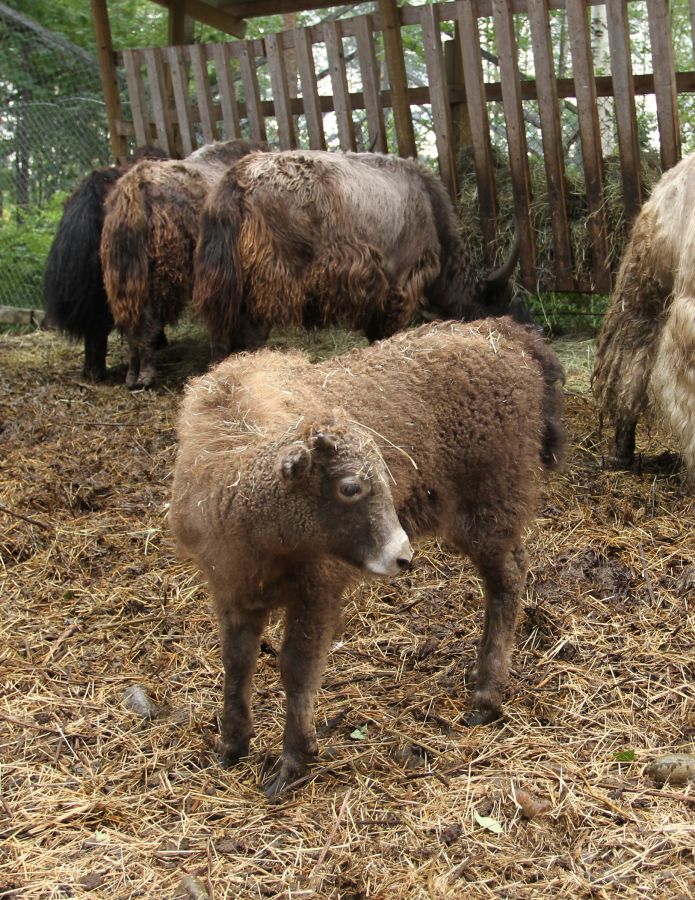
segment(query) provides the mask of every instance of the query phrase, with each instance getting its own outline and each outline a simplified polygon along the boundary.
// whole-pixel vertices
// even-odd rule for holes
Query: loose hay
[[[360,587],[346,604],[344,640],[332,651],[318,704],[321,757],[301,788],[278,805],[267,804],[257,788],[268,750],[280,749],[284,703],[277,670],[278,626],[267,635],[255,680],[256,736],[249,761],[230,771],[220,769],[214,753],[223,674],[207,593],[194,572],[176,561],[164,518],[182,368],[174,363],[183,346],[176,333],[163,361],[170,378],[157,393],[129,393],[119,384],[96,386],[79,382],[80,351],[49,334],[0,337],[2,367],[0,503],[1,605],[0,796],[0,896],[225,897],[429,898],[460,897],[692,897],[695,786],[654,785],[643,772],[653,756],[692,749],[695,736],[693,670],[695,508],[656,432],[644,438],[641,474],[603,471],[588,383],[591,343],[557,345],[568,367],[567,416],[571,439],[569,471],[552,477],[529,546],[533,563],[518,633],[504,725],[468,729],[462,724],[468,696],[464,680],[481,626],[480,591],[472,569],[434,542],[419,548],[414,571],[404,578]],[[159,714],[148,721],[121,702],[134,685],[147,692]],[[528,822],[515,799],[517,788],[550,807]],[[201,357],[186,356],[186,372],[201,368]]]

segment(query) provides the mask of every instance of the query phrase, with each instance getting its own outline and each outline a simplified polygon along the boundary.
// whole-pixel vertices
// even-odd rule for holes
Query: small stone
[[[695,780],[695,755],[683,753],[674,753],[655,758],[646,768],[644,773],[659,784],[684,784],[690,780]]]
[[[180,880],[175,897],[180,898],[190,898],[190,900],[209,900],[209,895],[205,886],[201,880],[195,876],[187,875]]]
[[[141,686],[137,685],[133,685],[128,687],[124,693],[123,700],[124,705],[131,711],[144,718],[153,718],[157,716],[158,712],[158,706]]]

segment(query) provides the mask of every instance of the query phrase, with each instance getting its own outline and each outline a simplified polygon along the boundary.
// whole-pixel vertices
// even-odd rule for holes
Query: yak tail
[[[244,293],[242,268],[239,251],[239,237],[245,214],[245,193],[243,187],[237,182],[233,169],[226,173],[216,188],[209,196],[201,213],[199,234],[194,259],[194,279],[193,302],[194,311],[209,329],[215,341],[222,342],[230,338],[239,324]]]
[[[108,333],[113,324],[104,289],[99,250],[104,219],[104,202],[107,194],[122,175],[122,169],[114,167],[92,171],[81,183],[65,203],[64,211],[48,256],[43,283],[46,312],[46,324],[55,327],[77,339],[99,332]]]
[[[135,169],[129,177],[122,181],[109,199],[103,230],[101,252],[105,289],[116,325],[127,329],[134,327],[139,320],[149,293],[148,224],[148,213],[142,180],[135,175]]]

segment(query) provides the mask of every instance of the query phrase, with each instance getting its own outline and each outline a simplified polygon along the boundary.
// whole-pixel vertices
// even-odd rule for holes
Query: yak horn
[[[515,240],[511,251],[506,261],[499,267],[487,275],[484,280],[486,286],[490,287],[501,286],[507,284],[519,259],[520,247],[520,238],[518,228],[515,228]]]

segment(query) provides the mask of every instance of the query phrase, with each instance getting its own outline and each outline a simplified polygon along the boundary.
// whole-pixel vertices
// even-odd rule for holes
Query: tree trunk
[[[16,218],[17,222],[23,222],[24,215],[28,213],[30,204],[29,187],[30,165],[28,107],[32,97],[30,89],[23,87],[18,91],[17,110],[17,126],[15,138],[16,143],[15,152]]]

